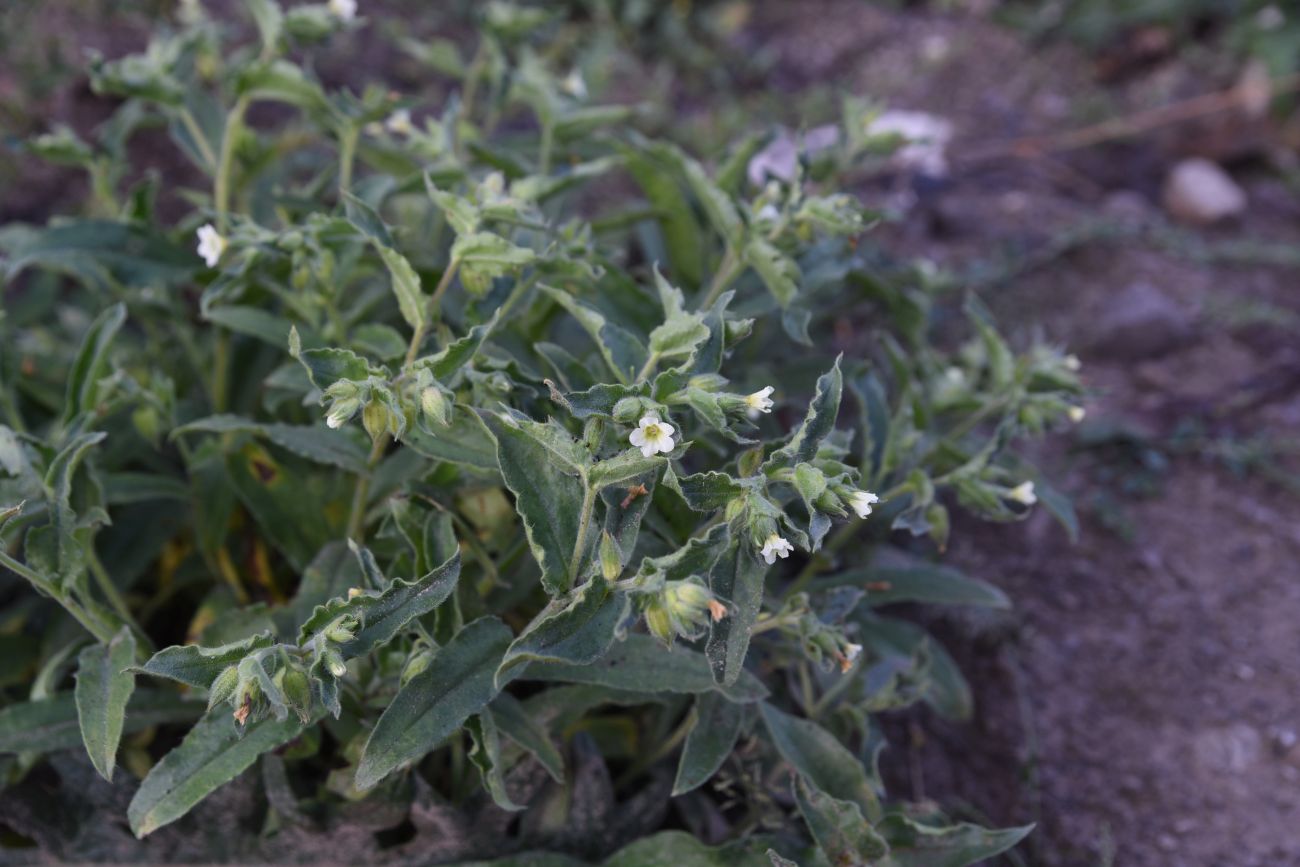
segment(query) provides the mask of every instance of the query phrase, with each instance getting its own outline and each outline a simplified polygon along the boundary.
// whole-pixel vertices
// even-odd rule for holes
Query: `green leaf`
[[[880,617],[860,609],[852,616],[861,625],[860,640],[867,650],[870,657],[886,661],[897,657],[908,670],[920,664],[926,675],[927,682],[924,688],[923,699],[940,715],[948,719],[962,721],[970,719],[973,713],[973,699],[971,690],[955,661],[939,642],[920,627],[907,621]]]
[[[489,415],[489,424],[497,444],[497,458],[505,483],[514,495],[530,547],[541,569],[543,586],[553,595],[571,588],[581,573],[581,567],[594,538],[595,522],[582,520],[584,504],[590,505],[583,475],[587,459],[580,447],[561,427]]]
[[[786,445],[774,453],[764,465],[764,469],[776,466],[787,466],[814,460],[823,441],[834,431],[842,394],[842,376],[838,357],[831,370],[819,377],[814,394],[804,420]]]
[[[24,237],[23,241],[7,251],[10,255],[3,275],[10,283],[27,267],[39,267],[69,275],[90,288],[108,294],[118,286],[138,287],[175,285],[190,278],[201,262],[192,250],[177,246],[155,230],[137,224],[103,220],[73,220],[60,222]]]
[[[219,674],[228,667],[237,663],[254,651],[271,646],[274,642],[273,637],[268,633],[217,647],[203,647],[195,645],[168,646],[154,654],[139,670],[145,673],[166,678],[195,687],[207,689]]]
[[[460,728],[470,716],[482,710],[496,696],[493,675],[512,638],[509,628],[495,618],[483,618],[467,625],[439,651],[433,664],[402,687],[377,722],[366,743],[356,772],[355,787],[367,790],[402,765],[420,758]]]
[[[417,360],[413,365],[416,369],[427,368],[436,380],[446,381],[473,358],[496,325],[498,320],[499,310],[489,322],[475,326],[463,337],[449,344],[436,354]]]
[[[361,233],[383,247],[394,247],[395,243],[387,226],[376,210],[363,200],[348,192],[343,192],[343,197],[345,214],[349,223]]]
[[[658,220],[658,225],[673,273],[690,288],[699,287],[703,281],[706,236],[687,197],[672,172],[665,169],[663,156],[656,147],[648,143],[639,151],[629,148],[624,151],[626,168],[641,188]]]
[[[457,403],[450,425],[435,432],[426,431],[419,425],[409,426],[403,436],[403,444],[427,458],[495,473],[498,469],[497,446],[476,410]]]
[[[995,856],[1015,846],[1033,830],[1033,825],[993,830],[966,823],[943,827],[924,825],[900,814],[887,815],[876,827],[889,843],[890,853],[883,867],[965,867]]]
[[[798,293],[798,282],[801,278],[801,272],[797,263],[770,243],[760,237],[753,237],[744,247],[743,260],[752,267],[782,308],[788,307]]]
[[[240,728],[229,713],[223,710],[206,716],[195,725],[180,744],[163,757],[148,773],[129,804],[128,818],[132,831],[140,838],[182,817],[200,801],[247,769],[261,754],[282,746],[299,735],[305,726],[293,715],[283,721],[268,719]]]
[[[261,308],[243,305],[223,305],[210,307],[202,312],[203,318],[207,321],[238,333],[248,335],[277,348],[283,347],[287,336],[293,326],[289,320]]]
[[[425,298],[419,277],[406,257],[393,248],[376,242],[375,246],[390,273],[392,289],[398,301],[402,316],[413,330],[421,330],[425,322]]]
[[[68,376],[62,424],[66,427],[82,414],[94,410],[98,402],[97,395],[100,380],[106,375],[108,366],[108,347],[126,320],[126,305],[119,302],[101,313],[91,324],[83,337],[81,345]]]
[[[450,254],[452,260],[459,263],[461,281],[470,292],[479,295],[484,294],[490,286],[491,280],[530,263],[537,257],[533,250],[515,245],[501,236],[487,232],[478,231],[470,234],[459,235],[453,244]]]
[[[45,482],[50,498],[50,524],[46,527],[31,531],[27,538],[29,560],[39,560],[42,568],[58,587],[67,587],[84,569],[84,542],[77,534],[77,515],[71,504],[72,482],[78,466],[90,448],[104,440],[107,434],[96,432],[80,434],[72,440],[55,456],[46,472]]]
[[[595,342],[599,351],[611,370],[623,385],[630,385],[647,357],[647,350],[635,335],[619,326],[608,321],[604,314],[578,300],[564,291],[543,285],[539,289],[567,310],[583,327]]]
[[[615,640],[617,628],[629,613],[630,600],[626,593],[611,591],[605,582],[597,578],[577,589],[566,597],[552,600],[510,645],[496,674],[496,682],[499,689],[507,680],[505,673],[520,664],[532,661],[554,661],[581,665],[593,662],[604,656]]]
[[[500,732],[533,755],[538,760],[557,783],[563,784],[565,779],[563,758],[546,731],[518,700],[503,691],[489,705]]]
[[[672,793],[674,797],[684,794],[697,788],[713,776],[731,753],[740,734],[745,716],[744,706],[731,701],[719,693],[703,693],[696,697],[694,707],[695,723],[687,736],[679,763]]]
[[[264,537],[285,556],[295,569],[302,570],[327,542],[343,535],[346,510],[343,505],[351,494],[351,480],[338,474],[312,472],[301,462],[288,456],[275,456],[255,442],[248,442],[240,449],[227,455],[225,463],[227,477],[242,503],[253,516]],[[305,502],[313,503],[318,511],[312,521],[302,521],[302,507]]]
[[[497,807],[507,811],[516,812],[526,808],[511,800],[506,790],[501,754],[500,739],[494,716],[488,708],[484,708],[478,715],[467,722],[466,727],[470,734],[472,742],[468,757],[479,771],[484,785]]]
[[[92,763],[101,776],[111,783],[119,741],[122,734],[127,704],[135,687],[135,675],[131,667],[135,661],[136,642],[129,628],[124,626],[107,646],[96,644],[85,648],[79,656],[74,693],[82,739]]]
[[[684,299],[681,291],[671,285],[656,268],[654,272],[657,287],[664,310],[664,321],[649,334],[649,350],[652,355],[665,359],[687,356],[691,354],[699,344],[708,339],[710,332],[702,313],[688,313],[684,308]]]
[[[224,433],[247,432],[263,436],[290,452],[314,462],[337,467],[359,475],[368,473],[366,448],[340,430],[333,430],[321,425],[262,424],[240,416],[228,415],[217,415],[193,421],[172,431],[173,437],[193,432]]]
[[[254,100],[281,102],[296,106],[310,113],[327,114],[331,111],[329,101],[319,83],[310,79],[299,66],[282,59],[277,59],[267,63],[255,63],[247,65],[240,69],[236,81],[236,93]]]
[[[668,455],[657,454],[647,458],[637,448],[630,448],[612,458],[594,463],[587,472],[587,480],[591,488],[599,490],[616,485],[625,484],[636,478],[659,469],[667,465]]]
[[[636,633],[615,644],[607,654],[596,662],[583,665],[553,662],[532,662],[517,676],[521,679],[598,685],[618,689],[646,692],[697,693],[716,691],[736,702],[757,702],[767,695],[767,689],[750,672],[743,672],[732,685],[724,685],[714,682],[707,659],[701,653],[679,646],[669,650],[649,634]]]
[[[865,819],[861,809],[857,803],[835,798],[813,787],[802,777],[797,777],[794,786],[796,803],[811,833],[831,864],[869,864],[888,854],[889,846]]]
[[[767,566],[759,558],[746,533],[735,533],[726,550],[709,571],[708,580],[710,588],[715,594],[731,603],[728,616],[718,621],[711,621],[706,650],[714,677],[719,683],[732,684],[741,676],[752,630],[762,602]]]
[[[1011,600],[997,587],[966,575],[956,569],[936,564],[920,564],[911,566],[873,566],[846,572],[829,579],[839,586],[865,586],[870,588],[865,602],[874,607],[904,602],[976,606],[1007,610],[1011,607]]]
[[[366,359],[349,350],[338,348],[301,349],[300,340],[295,328],[291,328],[289,338],[290,354],[302,363],[313,385],[322,391],[342,379],[357,381],[365,380],[372,375],[385,375],[386,371],[372,367]]]
[[[663,831],[625,846],[603,863],[602,867],[772,867],[773,863],[765,852],[775,843],[772,839],[756,835],[714,847],[705,844],[687,832],[679,831]],[[804,867],[814,867],[814,862],[806,861]],[[783,844],[779,847],[784,850],[789,848]]]
[[[759,707],[768,732],[776,749],[811,785],[837,799],[855,803],[869,820],[876,821],[881,814],[879,801],[862,763],[828,731],[813,721],[786,714],[765,701]]]
[[[664,479],[666,485],[676,490],[693,510],[703,512],[710,512],[726,506],[731,500],[744,495],[753,488],[753,484],[720,472],[711,471],[682,477],[667,472]]]
[[[277,49],[283,26],[283,14],[279,5],[275,0],[244,0],[245,4],[257,27],[262,44],[264,54],[269,55]]]
[[[345,660],[366,654],[389,641],[414,618],[427,614],[447,599],[455,588],[460,575],[461,561],[458,553],[418,580],[395,579],[381,592],[367,592],[348,597],[335,598],[316,608],[300,629],[299,642],[305,643],[318,632],[341,617],[354,617],[361,623],[350,641],[342,644],[339,649]]]
[[[83,742],[74,692],[62,692],[48,698],[13,704],[0,709],[0,753],[50,752],[79,747]],[[132,734],[157,725],[191,722],[204,712],[205,702],[185,699],[171,691],[136,689],[129,702],[121,734]]]

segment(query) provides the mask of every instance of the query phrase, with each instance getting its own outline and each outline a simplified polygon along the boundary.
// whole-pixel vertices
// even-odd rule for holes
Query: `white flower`
[[[761,554],[765,562],[771,566],[779,556],[782,560],[787,558],[793,549],[791,543],[774,532],[767,538],[762,547]]]
[[[413,133],[415,129],[409,110],[405,109],[400,109],[393,112],[386,120],[384,124],[385,128],[391,133],[399,135],[409,135]]]
[[[210,224],[206,224],[197,230],[197,234],[199,242],[197,248],[198,253],[208,267],[215,267],[228,246],[227,240]]]
[[[1064,357],[1064,365],[1067,370],[1074,372],[1080,371],[1082,365],[1080,359],[1075,355],[1071,354]]]
[[[1037,501],[1037,497],[1034,490],[1034,483],[1031,481],[1025,481],[1013,488],[1006,494],[1007,498],[1018,502],[1028,506],[1034,505]]]
[[[328,5],[329,11],[340,20],[349,21],[355,18],[358,6],[357,0],[329,0]]]
[[[629,438],[632,445],[640,449],[644,457],[651,458],[658,452],[666,453],[671,452],[674,446],[673,437],[674,429],[670,424],[660,421],[656,414],[648,414],[640,420],[638,428],[632,431]]]
[[[1086,417],[1086,411],[1084,407],[1080,406],[1070,406],[1067,411],[1068,416],[1072,422],[1077,423],[1081,422]]]
[[[953,125],[947,119],[934,115],[913,111],[890,110],[882,113],[867,123],[866,133],[871,136],[896,135],[906,142],[893,154],[892,161],[899,167],[938,177],[944,177],[949,172],[946,149],[953,136]]]
[[[571,96],[578,100],[586,100],[588,93],[587,86],[580,69],[574,68],[561,83],[562,90]]]
[[[770,413],[775,403],[769,397],[774,391],[774,387],[767,386],[745,397],[747,412],[750,418],[757,418],[760,413]]]
[[[859,490],[852,493],[848,498],[848,504],[852,508],[859,518],[867,518],[872,512],[872,505],[879,502],[879,497],[875,494],[867,491]]]
[[[844,656],[850,664],[858,659],[863,649],[862,645],[854,643],[848,643],[844,649]]]

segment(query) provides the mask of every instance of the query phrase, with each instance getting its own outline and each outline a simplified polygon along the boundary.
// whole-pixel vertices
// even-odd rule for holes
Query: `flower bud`
[[[602,533],[599,549],[599,558],[602,574],[606,581],[614,581],[622,571],[623,566],[619,549],[612,536],[607,531]]]
[[[372,401],[365,406],[362,412],[363,426],[372,440],[376,440],[389,430],[389,409],[379,401]]]
[[[421,411],[426,420],[444,427],[449,425],[452,419],[452,403],[440,387],[431,384],[420,391],[420,403]]]
[[[423,672],[427,670],[434,658],[433,650],[425,649],[412,655],[407,659],[400,676],[400,685],[404,686],[411,680]]]
[[[208,708],[210,710],[217,705],[230,700],[234,693],[239,680],[238,669],[232,665],[224,669],[210,685]]]
[[[672,644],[674,633],[671,616],[663,604],[655,600],[647,605],[644,612],[647,627],[652,634],[666,644]]]
[[[613,418],[619,423],[630,423],[636,420],[642,415],[643,403],[640,398],[632,397],[625,397],[616,402],[612,411]]]
[[[305,724],[309,721],[312,701],[310,683],[304,671],[296,666],[291,666],[281,671],[280,685],[288,704]]]
[[[330,624],[325,631],[326,638],[331,642],[343,644],[350,641],[355,637],[356,619],[348,617],[342,617]]]
[[[336,678],[344,677],[347,673],[347,667],[340,653],[333,648],[329,648],[322,653],[326,669]]]

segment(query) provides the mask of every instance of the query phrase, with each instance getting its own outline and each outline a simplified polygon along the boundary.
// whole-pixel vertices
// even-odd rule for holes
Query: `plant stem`
[[[93,542],[88,542],[86,546],[87,560],[92,574],[111,607],[118,616],[135,631],[141,636],[145,635],[144,631],[136,621],[121,593],[112,580],[94,548]]]
[[[541,129],[541,136],[538,161],[539,165],[539,175],[549,175],[552,156],[553,144],[553,125],[549,122],[544,122]]]
[[[359,136],[359,130],[354,124],[349,124],[346,130],[340,135],[339,158],[340,162],[338,187],[340,199],[350,189],[356,150]]]
[[[635,381],[640,381],[647,378],[659,361],[659,354],[651,352],[648,356],[646,361],[642,368],[637,375]]]
[[[579,526],[575,542],[575,546],[568,570],[571,587],[576,580],[585,549],[585,539],[588,532],[594,508],[595,489],[588,484],[586,484]]]
[[[250,102],[246,95],[238,100],[228,116],[223,134],[214,183],[214,209],[216,213],[218,231],[223,233],[227,230],[230,194],[230,176],[233,163],[234,147]]]
[[[449,286],[459,266],[459,260],[453,258],[449,263],[438,283],[426,306],[426,313],[419,326],[414,333],[403,363],[403,371],[413,363],[428,329],[427,323],[439,306],[442,298]]]
[[[375,439],[368,457],[366,474],[358,476],[354,490],[346,533],[346,537],[360,544],[364,543],[364,524],[366,508],[373,472],[382,458],[388,441],[388,436],[385,432]]]
[[[56,601],[85,628],[101,642],[106,643],[112,640],[113,632],[84,609],[74,600],[66,597],[34,570],[14,558],[4,551],[0,549],[0,566],[4,566],[28,581],[42,593],[51,597]]]
[[[708,289],[697,308],[702,310],[711,307],[722,293],[739,275],[742,264],[732,247],[728,247]]]
[[[204,160],[209,171],[215,171],[219,160],[212,150],[208,140],[197,120],[187,107],[182,107],[179,113],[180,119],[192,137]]]

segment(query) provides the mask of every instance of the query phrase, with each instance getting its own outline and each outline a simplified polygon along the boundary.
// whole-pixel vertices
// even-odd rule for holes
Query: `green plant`
[[[949,352],[930,343],[933,271],[888,261],[857,239],[871,217],[838,188],[872,145],[852,104],[837,144],[805,158],[792,178],[747,191],[744,168],[761,141],[748,141],[709,170],[673,144],[636,135],[632,108],[588,103],[578,80],[543,63],[529,45],[545,37],[544,10],[490,3],[473,60],[440,46],[460,93],[430,118],[379,86],[327,93],[308,71],[312,47],[362,23],[345,0],[282,10],[273,0],[246,0],[260,41],[243,46],[197,6],[141,54],[93,64],[95,89],[125,100],[94,143],[63,132],[32,147],[96,176],[92,216],[0,229],[7,289],[0,354],[0,490],[6,619],[0,766],[15,792],[40,757],[82,743],[99,775],[132,792],[126,816],[136,836],[157,835],[259,761],[269,806],[261,834],[208,840],[205,857],[305,859],[352,821],[400,823],[418,811],[442,861],[546,849],[597,858],[645,834],[606,863],[967,864],[1009,848],[1028,832],[950,823],[934,809],[887,800],[875,764],[882,740],[871,715],[923,701],[952,718],[969,714],[970,693],[952,659],[918,627],[880,610],[899,602],[1007,606],[997,589],[930,561],[920,540],[946,545],[951,500],[990,520],[1019,520],[1039,498],[1069,526],[1071,510],[1010,447],[1077,412],[1075,362],[1047,346],[1016,356],[975,300],[966,306],[975,337]],[[124,192],[126,140],[140,125],[162,123],[208,184],[201,192],[146,177]],[[291,107],[253,122],[261,102]],[[569,864],[563,856],[508,863]],[[666,825],[670,796],[684,808]],[[209,826],[182,821],[192,839]]]

